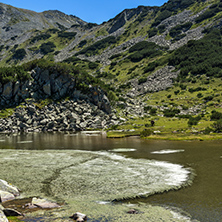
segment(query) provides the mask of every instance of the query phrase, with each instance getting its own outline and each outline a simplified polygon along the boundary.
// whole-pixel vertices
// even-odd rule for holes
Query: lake
[[[146,191],[153,189],[141,181],[141,188],[134,184],[126,178],[125,185],[129,190],[125,192],[123,188],[121,194],[117,194],[121,187],[112,188],[116,194],[116,199],[123,200],[126,194],[127,200],[120,203],[135,204],[143,203],[172,209],[190,217],[193,220],[215,222],[222,221],[222,178],[221,174],[222,164],[222,141],[166,141],[144,140],[137,137],[132,137],[120,139],[107,139],[105,135],[99,135],[79,133],[77,134],[53,133],[36,133],[32,134],[11,135],[0,135],[0,141],[1,157],[4,157],[1,163],[7,170],[2,170],[0,176],[8,180],[13,177],[21,186],[27,182],[20,181],[22,176],[26,174],[28,170],[23,172],[18,178],[7,174],[10,169],[13,170],[12,163],[23,157],[27,159],[26,167],[29,168],[29,163],[32,162],[32,167],[36,166],[35,172],[41,163],[38,163],[39,159],[47,158],[51,161],[56,158],[65,158],[61,165],[59,174],[71,175],[67,168],[69,161],[69,157],[79,157],[74,161],[83,163],[77,169],[75,163],[68,167],[74,171],[82,170],[87,178],[88,172],[84,170],[90,167],[100,166],[101,171],[104,170],[102,166],[105,162],[107,169],[104,174],[109,175],[109,169],[115,164],[120,165],[112,169],[112,172],[119,167],[119,170],[123,168],[122,176],[128,177],[126,171],[129,167],[132,173],[132,177],[136,177],[135,172],[143,179],[142,175],[147,173],[143,170],[148,168],[148,164],[153,166],[157,163],[168,163],[170,167],[181,165],[190,170],[195,174],[192,184],[175,191],[171,191],[160,194],[151,195],[152,192],[145,194],[150,197],[139,198],[140,194]],[[58,187],[58,183],[64,189],[71,185],[67,182],[64,186],[64,180],[69,181],[70,177],[60,180],[52,175],[47,175],[49,171],[45,166],[41,169],[47,177],[42,179],[45,183],[40,189],[40,185],[31,187],[28,189],[26,184],[26,193],[30,195],[52,195]],[[113,193],[108,194],[106,189],[99,188],[99,196],[96,192],[93,196],[104,201],[113,199]],[[179,176],[183,175],[186,176],[186,172],[178,170],[178,174],[170,175],[174,180],[184,180]],[[158,168],[154,168],[156,176],[154,174],[155,183],[159,184],[159,190],[161,193],[161,183],[158,176]],[[64,195],[70,196],[70,204],[71,202],[71,192],[73,188],[68,188],[66,194],[55,196],[60,200],[64,200]],[[91,192],[83,195],[90,196],[93,191],[95,184],[91,184],[87,183],[87,190]],[[107,177],[102,180],[98,180],[96,186],[104,183],[110,179]],[[54,180],[56,185],[50,187],[46,184]],[[137,165],[143,165],[145,169],[137,169]],[[56,171],[53,164],[49,164],[52,170]],[[96,175],[100,175],[100,170],[93,172]],[[8,165],[4,165],[5,161],[11,161]],[[78,187],[81,190],[85,183]],[[134,196],[138,196],[136,199],[129,199]],[[122,174],[118,170],[114,174]],[[84,166],[85,161],[91,160]],[[38,184],[37,182],[31,179],[33,183]],[[21,161],[16,163],[21,166]],[[135,188],[138,188],[138,195],[137,194]],[[116,185],[116,180],[112,182]],[[113,156],[109,157],[110,152]],[[79,182],[82,179],[78,177]],[[153,172],[149,172],[148,176]],[[130,192],[131,196],[126,192]]]

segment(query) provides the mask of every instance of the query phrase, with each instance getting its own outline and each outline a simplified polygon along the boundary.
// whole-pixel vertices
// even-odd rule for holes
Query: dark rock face
[[[94,87],[89,87],[89,91],[87,94],[83,94],[80,90],[77,89],[74,77],[66,75],[62,75],[57,73],[49,74],[48,70],[43,70],[36,68],[35,70],[31,71],[30,76],[31,74],[31,79],[24,82],[18,81],[14,83],[13,82],[9,82],[0,87],[0,91],[3,91],[0,94],[0,103],[1,107],[8,106],[18,105],[19,104],[28,98],[32,98],[36,100],[40,100],[45,99],[50,97],[55,100],[58,100],[68,96],[75,99],[83,99],[92,103],[100,108],[100,109],[109,114],[111,113],[111,106],[108,99],[105,94],[101,89]]]

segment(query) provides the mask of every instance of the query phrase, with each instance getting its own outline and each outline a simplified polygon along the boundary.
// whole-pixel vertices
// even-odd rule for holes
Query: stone
[[[43,90],[46,95],[51,96],[51,85],[49,80],[43,87]]]
[[[9,183],[5,181],[0,179],[0,190],[5,191],[11,193],[16,196],[18,196],[20,193],[17,187],[14,186],[10,184],[7,184]]]
[[[0,222],[8,222],[8,220],[3,211],[0,209]]]
[[[6,209],[3,209],[3,211],[5,215],[5,216],[9,217],[10,216],[22,216],[24,215],[16,210],[8,208],[4,208]]]
[[[5,202],[6,201],[15,199],[15,196],[13,194],[6,191],[4,191],[0,190],[0,202]]]
[[[77,212],[71,216],[69,217],[72,219],[76,221],[77,222],[82,222],[87,221],[87,216],[86,215],[79,212]]]
[[[15,96],[18,92],[20,86],[20,82],[18,81],[16,81],[15,85],[14,83],[14,88],[13,95]]]
[[[2,95],[3,96],[7,99],[11,99],[13,91],[12,93],[12,89],[13,85],[11,81],[7,83],[4,85],[4,87]]]
[[[54,208],[58,208],[61,206],[56,203],[49,201],[45,199],[39,198],[34,197],[32,200],[32,203],[30,203],[40,208],[47,209]]]

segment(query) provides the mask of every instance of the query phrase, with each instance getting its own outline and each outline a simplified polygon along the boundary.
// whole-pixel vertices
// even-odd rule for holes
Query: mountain
[[[157,115],[167,117],[179,117],[189,118],[193,115],[208,114],[206,118],[210,119],[210,114],[215,106],[219,110],[221,97],[220,92],[221,88],[222,64],[221,52],[222,42],[222,0],[170,0],[161,7],[140,6],[133,9],[127,9],[108,21],[100,25],[84,22],[80,18],[57,11],[47,11],[38,13],[24,9],[20,9],[0,3],[0,37],[1,41],[0,52],[0,67],[16,66],[32,67],[31,62],[37,59],[43,59],[47,61],[58,63],[62,62],[79,70],[78,74],[88,72],[88,76],[95,78],[94,83],[99,80],[107,94],[112,101],[118,115],[123,116],[128,114],[139,117]],[[5,83],[9,80],[16,81],[19,77],[1,74],[1,82]],[[91,84],[85,76],[84,87]],[[208,121],[202,128],[210,125]]]

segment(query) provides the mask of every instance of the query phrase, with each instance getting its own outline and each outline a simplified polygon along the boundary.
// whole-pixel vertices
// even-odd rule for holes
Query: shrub
[[[218,112],[214,110],[211,112],[211,120],[217,120],[222,119],[222,113]]]
[[[188,126],[197,125],[200,120],[201,120],[201,116],[197,116],[197,117],[190,116],[188,122]]]
[[[62,31],[58,33],[58,37],[63,38],[69,39],[69,40],[75,37],[77,33],[75,32],[64,32]]]
[[[141,77],[138,81],[138,83],[139,85],[146,82],[147,81],[147,77]]]
[[[41,34],[34,37],[29,41],[32,43],[34,43],[41,40],[45,40],[50,38],[52,36],[50,34],[44,33],[46,34]]]
[[[215,121],[212,125],[214,132],[219,133],[221,133],[222,131],[222,119],[218,119],[220,120]]]
[[[19,49],[15,51],[13,55],[13,59],[21,60],[26,56],[26,52],[25,49]]]
[[[149,129],[145,129],[140,133],[140,137],[147,137],[151,135],[152,133],[153,132]]]
[[[95,62],[89,62],[88,66],[90,70],[91,69],[96,69],[97,68],[99,64]]]
[[[98,53],[98,50],[103,49],[104,49],[110,45],[116,43],[117,40],[116,39],[114,36],[110,36],[108,37],[98,41],[91,45],[83,49],[76,54],[76,55],[81,54],[87,54],[88,56],[95,55]]]
[[[174,117],[175,115],[180,113],[180,110],[178,109],[167,109],[163,111],[165,117]]]
[[[44,55],[54,51],[54,48],[56,48],[55,44],[52,42],[46,42],[48,43],[43,43],[40,47],[41,52],[44,54]]]
[[[151,108],[149,113],[151,114],[149,115],[156,115],[157,111],[157,108]]]
[[[156,28],[151,28],[148,32],[149,39],[150,38],[154,36],[158,33],[158,29]]]

